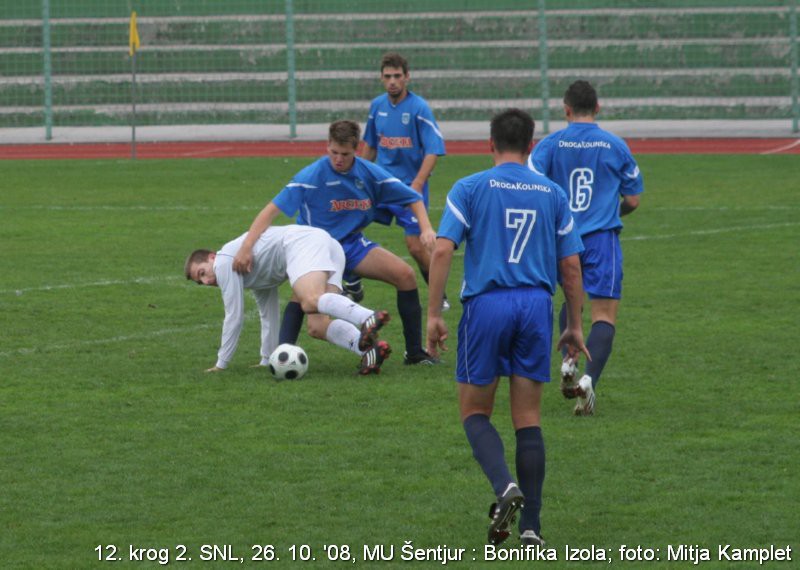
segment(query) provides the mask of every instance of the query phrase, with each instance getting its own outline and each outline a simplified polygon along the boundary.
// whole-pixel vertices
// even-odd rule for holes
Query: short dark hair
[[[408,74],[408,63],[406,59],[398,53],[394,52],[390,52],[382,56],[380,70],[382,73],[385,67],[402,68],[404,74]]]
[[[338,120],[330,124],[328,142],[332,141],[342,145],[349,145],[356,149],[360,140],[360,126],[355,121],[349,120]]]
[[[490,135],[496,150],[500,152],[512,151],[526,154],[532,141],[535,126],[534,121],[528,113],[520,109],[512,108],[496,114],[491,120]]]
[[[574,114],[580,116],[593,115],[597,107],[598,103],[597,93],[593,86],[587,81],[583,80],[577,80],[569,86],[564,95],[563,101],[567,106],[571,107]]]
[[[184,270],[185,275],[188,280],[192,280],[191,271],[192,266],[208,261],[209,256],[213,253],[211,250],[205,249],[197,249],[190,254],[185,263]]]

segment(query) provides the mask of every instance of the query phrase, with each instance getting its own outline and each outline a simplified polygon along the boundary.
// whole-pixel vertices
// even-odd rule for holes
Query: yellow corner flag
[[[136,12],[132,11],[130,19],[129,46],[129,55],[134,56],[135,52],[139,49],[140,45],[140,41],[137,28],[136,17]]]

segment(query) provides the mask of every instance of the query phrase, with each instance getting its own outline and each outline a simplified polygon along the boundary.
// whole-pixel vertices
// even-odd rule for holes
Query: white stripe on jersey
[[[625,174],[628,178],[635,179],[639,177],[640,171],[638,167],[639,166],[637,166],[632,173],[625,173]]]
[[[290,182],[290,183],[285,186],[288,187],[301,187],[309,189],[316,189],[317,187],[313,185],[295,182]]]
[[[528,160],[528,168],[537,174],[542,175],[540,176],[545,176],[544,173],[538,171],[535,167],[532,158],[532,154],[530,154]]]
[[[436,126],[432,121],[428,120],[423,117],[417,115],[417,119],[422,121],[429,125],[433,130],[438,137],[442,139],[443,139],[443,136]]]
[[[563,236],[568,234],[573,230],[574,226],[574,218],[570,217],[570,222],[564,228],[557,231],[558,235],[559,235]]]
[[[470,230],[470,226],[467,222],[465,217],[456,207],[451,201],[448,196],[446,203],[448,208],[459,221],[466,227]]]
[[[396,182],[400,183],[401,181],[397,178],[396,178],[392,177],[394,178],[390,178],[376,182],[379,184],[391,183]]]

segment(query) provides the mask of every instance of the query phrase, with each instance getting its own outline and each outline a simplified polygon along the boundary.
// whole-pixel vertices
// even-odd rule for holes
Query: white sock
[[[373,311],[357,304],[345,296],[333,293],[325,293],[319,297],[318,304],[318,311],[334,318],[342,319],[359,327],[367,318],[373,314]]]
[[[331,343],[361,356],[362,354],[358,347],[360,336],[360,330],[350,323],[340,319],[332,320],[328,328],[326,334],[326,340]]]

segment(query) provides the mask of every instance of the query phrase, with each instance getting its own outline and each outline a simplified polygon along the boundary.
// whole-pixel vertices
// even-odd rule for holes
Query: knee
[[[412,290],[417,288],[416,278],[416,274],[413,268],[409,265],[404,263],[402,267],[398,269],[395,281],[395,285],[398,290],[405,291]]]
[[[323,322],[315,319],[309,319],[307,324],[308,334],[313,338],[321,340],[325,340],[328,326],[329,323],[327,321]]]
[[[307,296],[300,300],[301,307],[304,313],[309,314],[318,313],[318,304],[320,295],[314,294],[316,295]]]

